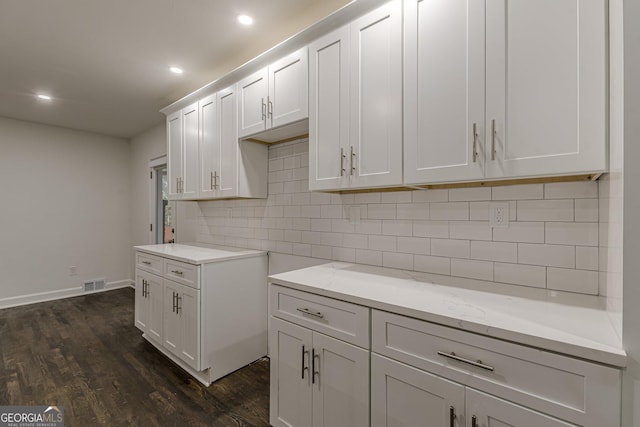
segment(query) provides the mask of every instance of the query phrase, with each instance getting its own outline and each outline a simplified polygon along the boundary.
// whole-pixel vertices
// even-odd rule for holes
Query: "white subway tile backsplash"
[[[523,264],[529,264],[545,266],[550,266],[571,268],[575,268],[575,250],[574,246],[555,245],[543,244],[534,244],[518,243],[518,263]]]
[[[597,222],[599,218],[599,212],[598,199],[575,199],[575,222]]]
[[[451,258],[451,275],[454,276],[483,280],[493,281],[493,263],[491,262],[461,259]]]
[[[451,275],[451,258],[445,257],[426,256],[418,255],[414,255],[414,269],[418,271],[436,274],[447,275]]]
[[[368,204],[367,209],[367,219],[396,219],[396,204]]]
[[[394,252],[383,252],[383,266],[385,267],[401,269],[409,270],[413,270],[414,263],[413,262],[413,255]]]
[[[544,190],[543,184],[529,184],[527,185],[517,185],[497,186],[492,188],[492,200],[515,200],[538,199],[543,199],[544,194]]]
[[[397,205],[397,219],[418,220],[425,220],[429,218],[429,203],[402,203]]]
[[[596,295],[598,292],[598,271],[590,271],[573,269],[557,268],[548,267],[547,270],[547,288],[551,289]]]
[[[396,251],[397,247],[397,239],[395,236],[391,236],[371,235],[369,238],[368,249],[383,251]]]
[[[598,223],[558,222],[554,222],[545,224],[545,242],[553,244],[577,245],[588,246],[598,246]]]
[[[606,245],[607,233],[600,234],[599,222],[619,213],[601,210],[597,183],[577,182],[501,186],[342,194],[308,192],[308,142],[299,141],[269,147],[269,195],[268,199],[199,201],[198,242],[236,246],[332,260],[398,268],[436,274],[492,281],[515,286],[526,286],[591,294],[598,294],[598,268],[605,251],[597,245]],[[509,202],[510,225],[506,228],[489,228],[489,203],[494,200]],[[352,210],[353,206],[360,211],[359,218]]]
[[[378,266],[382,266],[382,257],[383,253],[380,251],[361,249],[356,249],[356,263]]]
[[[527,286],[542,288],[546,287],[546,268],[547,267],[508,263],[502,263],[496,262],[494,265],[494,281],[499,282]]]
[[[413,232],[413,224],[411,221],[397,220],[382,220],[382,235],[408,236],[412,236]]]
[[[576,269],[589,270],[597,271],[599,266],[599,247],[590,247],[576,246]]]
[[[428,237],[445,238],[449,238],[449,226],[448,221],[414,221],[413,226],[413,236],[420,237]]]
[[[445,202],[449,201],[448,195],[450,190],[442,189],[430,189],[428,190],[417,190],[412,192],[412,202],[416,203],[425,202]]]
[[[482,240],[492,240],[492,228],[488,226],[488,222],[482,221],[450,221],[449,224],[450,234],[450,238],[455,239]]]
[[[428,255],[430,254],[430,239],[426,238],[414,237],[397,237],[397,250],[398,252],[415,254]]]
[[[469,240],[434,239],[431,239],[431,254],[435,256],[443,256],[455,258],[469,258],[470,252],[470,244]]]
[[[470,250],[470,258],[478,260],[496,261],[517,263],[518,259],[517,254],[517,244],[515,243],[495,242],[471,241]]]
[[[446,203],[430,203],[430,219],[435,220],[469,220],[469,203],[465,202],[448,202]]]
[[[462,201],[476,201],[491,200],[491,188],[487,187],[473,187],[469,188],[465,188],[449,189],[449,202]]]
[[[496,241],[512,242],[535,243],[544,243],[545,233],[545,222],[511,222],[507,228],[493,228],[493,240]]]
[[[565,199],[594,198],[598,198],[598,186],[596,181],[585,181],[583,182],[565,182],[545,184],[544,195],[546,199]]]
[[[574,204],[573,200],[536,200],[534,201],[517,201],[517,221],[574,221]]]

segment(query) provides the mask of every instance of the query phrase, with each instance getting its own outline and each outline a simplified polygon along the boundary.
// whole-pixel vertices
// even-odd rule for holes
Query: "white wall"
[[[0,209],[1,244],[0,255],[0,307],[68,296],[80,292],[82,279],[104,278],[112,286],[127,284],[130,277],[128,253],[130,224],[128,205],[130,200],[129,175],[129,145],[127,140],[4,118],[0,118],[0,175],[2,202]],[[68,269],[72,266],[77,267],[77,275],[71,277]]]

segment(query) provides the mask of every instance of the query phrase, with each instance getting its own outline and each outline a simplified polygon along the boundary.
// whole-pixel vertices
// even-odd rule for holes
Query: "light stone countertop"
[[[232,247],[208,245],[199,243],[186,243],[182,244],[174,243],[172,244],[163,244],[136,246],[133,248],[137,251],[168,258],[188,263],[198,265],[235,259],[245,258],[268,255],[266,251],[252,250]]]
[[[449,278],[451,284],[433,284],[434,276],[428,274],[355,264],[335,262],[269,276],[269,282],[305,291],[420,319],[459,329],[613,366],[626,367],[626,354],[607,312],[603,307],[603,298],[563,293],[545,290],[510,286],[507,294],[502,288],[486,285],[487,290],[479,287],[482,283],[461,282],[465,286],[453,286],[454,278]],[[441,275],[436,278],[447,281]]]

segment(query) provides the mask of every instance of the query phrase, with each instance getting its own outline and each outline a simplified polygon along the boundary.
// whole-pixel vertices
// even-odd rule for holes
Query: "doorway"
[[[166,155],[149,162],[150,171],[149,174],[150,179],[149,194],[149,216],[150,220],[149,229],[149,243],[154,244],[174,243],[175,239],[175,203],[168,201],[168,179],[167,174]]]

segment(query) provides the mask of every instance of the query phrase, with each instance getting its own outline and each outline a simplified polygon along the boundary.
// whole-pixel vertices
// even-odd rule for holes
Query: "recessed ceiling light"
[[[46,100],[47,101],[52,100],[52,97],[48,95],[42,94],[37,94],[36,97],[42,100]]]
[[[253,18],[247,15],[246,15],[242,14],[244,15],[239,15],[237,18],[239,23],[240,23],[247,26],[253,24]]]
[[[182,74],[183,72],[183,70],[182,69],[178,67],[173,66],[169,68],[171,72],[175,73],[176,74]]]

